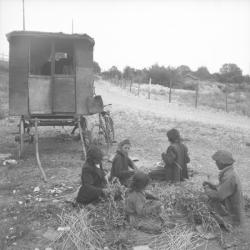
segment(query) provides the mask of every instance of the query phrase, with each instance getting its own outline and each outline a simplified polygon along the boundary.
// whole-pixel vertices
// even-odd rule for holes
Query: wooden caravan
[[[87,35],[55,33],[36,32],[24,31],[15,31],[6,35],[9,41],[9,103],[10,115],[24,115],[25,117],[40,116],[65,116],[88,115],[87,102],[88,97],[93,97],[93,54],[94,40]]]
[[[9,42],[9,111],[10,115],[21,117],[19,127],[19,155],[21,156],[24,143],[31,127],[44,126],[68,125],[73,126],[79,125],[79,129],[86,129],[85,126],[84,116],[103,111],[103,105],[100,97],[94,97],[93,60],[93,55],[94,39],[86,34],[71,34],[42,32],[24,31],[14,31],[6,35]],[[37,141],[37,155],[39,164],[38,144]],[[38,139],[37,132],[36,128],[36,136]],[[84,144],[83,151],[85,151]]]

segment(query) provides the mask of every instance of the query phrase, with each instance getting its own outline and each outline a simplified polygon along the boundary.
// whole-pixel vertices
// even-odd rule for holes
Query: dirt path
[[[123,90],[119,87],[117,87],[110,83],[105,81],[98,81],[95,83],[97,95],[98,94],[102,95],[105,103],[112,103],[115,108],[122,108],[125,110],[129,109],[135,111],[135,110],[144,112],[149,113],[153,113],[160,116],[181,122],[186,121],[198,122],[211,125],[212,126],[222,126],[226,128],[244,129],[250,133],[250,118],[231,113],[227,113],[223,111],[217,111],[214,109],[200,107],[197,109],[174,103],[170,104],[166,101],[153,100],[149,100],[144,97],[139,97],[132,94],[127,90]]]

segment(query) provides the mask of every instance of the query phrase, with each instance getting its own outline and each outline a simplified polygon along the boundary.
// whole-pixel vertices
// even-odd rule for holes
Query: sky
[[[224,63],[235,63],[243,70],[243,74],[250,74],[250,0],[146,0],[36,0],[24,0],[25,6],[25,30],[72,33],[72,18],[74,33],[86,33],[95,39],[94,60],[98,62],[103,71],[115,65],[121,70],[127,65],[138,69],[147,68],[156,63],[160,65],[176,67],[182,65],[187,65],[193,70],[205,65],[211,73],[218,72]],[[0,0],[0,58],[2,53],[8,54],[8,43],[5,35],[9,32],[23,29],[22,0]]]

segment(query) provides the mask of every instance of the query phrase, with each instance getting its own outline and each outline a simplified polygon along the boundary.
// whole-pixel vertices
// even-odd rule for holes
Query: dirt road
[[[188,121],[197,122],[211,125],[212,126],[222,126],[226,128],[239,129],[244,129],[250,133],[250,118],[246,116],[242,116],[234,113],[227,113],[223,111],[214,109],[207,107],[200,107],[196,110],[194,107],[184,106],[183,104],[173,103],[169,104],[166,96],[166,101],[158,100],[150,100],[145,97],[139,96],[129,93],[129,90],[125,90],[110,83],[105,81],[95,81],[96,90],[97,94],[101,94],[106,102],[112,103],[114,108],[123,108],[124,110],[141,111],[147,113],[151,113],[167,118],[181,122]]]

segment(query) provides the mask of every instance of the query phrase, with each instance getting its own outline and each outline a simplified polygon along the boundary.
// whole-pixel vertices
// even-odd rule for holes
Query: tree
[[[245,75],[244,77],[244,81],[249,84],[250,84],[250,75]]]
[[[135,69],[128,66],[126,66],[123,71],[123,78],[130,80],[133,80],[135,75]]]
[[[195,77],[196,75],[199,79],[203,80],[207,80],[211,78],[211,75],[208,70],[207,67],[203,66],[201,67],[199,67],[195,73]]]
[[[110,75],[111,78],[115,78],[120,79],[122,75],[122,74],[118,69],[116,66],[112,66],[109,71]]]
[[[169,84],[170,74],[170,73],[164,66],[160,66],[157,64],[155,64],[150,67],[152,68],[149,68],[149,76],[152,80],[152,84],[156,84],[167,85]]]
[[[241,83],[243,81],[242,72],[242,71],[236,64],[228,63],[223,65],[220,70],[221,77],[220,81],[222,82],[237,83]]]
[[[181,76],[185,76],[185,75],[192,72],[190,68],[188,68],[190,67],[186,65],[182,65],[178,67],[176,68],[178,69],[176,69],[179,75],[180,74]]]
[[[113,66],[107,71],[102,72],[102,77],[103,75],[104,79],[110,79],[115,78],[120,79],[122,75],[122,74],[118,69],[116,66]]]
[[[98,63],[94,61],[93,64],[93,70],[95,74],[97,74],[101,73],[101,69]]]
[[[211,75],[213,80],[217,82],[221,82],[221,75],[218,73],[214,73]]]

